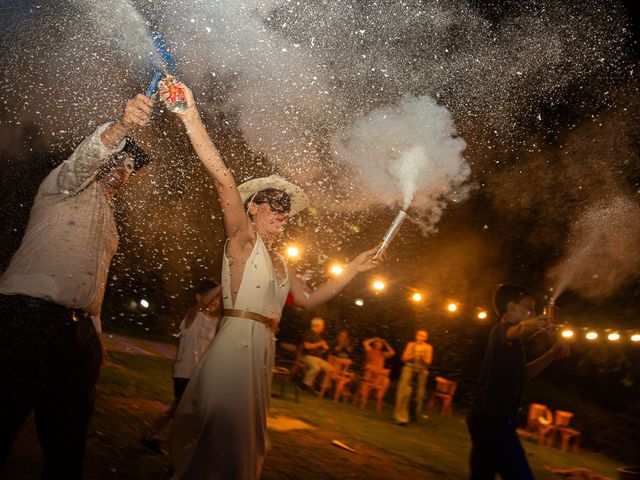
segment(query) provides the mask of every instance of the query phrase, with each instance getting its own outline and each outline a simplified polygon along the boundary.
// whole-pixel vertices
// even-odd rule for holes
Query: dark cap
[[[511,302],[519,302],[522,298],[529,297],[530,293],[522,286],[510,283],[503,283],[497,287],[494,296],[494,308],[499,317],[505,314],[507,310],[507,305]]]
[[[127,154],[133,158],[134,164],[134,171],[138,171],[139,169],[143,167],[151,161],[150,157],[146,153],[143,149],[134,142],[134,140],[129,137],[126,137],[125,145],[121,152]]]

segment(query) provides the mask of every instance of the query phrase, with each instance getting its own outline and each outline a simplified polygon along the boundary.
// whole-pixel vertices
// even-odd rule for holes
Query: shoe
[[[312,387],[306,384],[302,383],[300,386],[300,389],[307,392],[313,393],[314,391]]]
[[[162,452],[160,439],[155,437],[147,436],[143,436],[140,440],[141,444],[148,449],[156,453],[162,454]]]

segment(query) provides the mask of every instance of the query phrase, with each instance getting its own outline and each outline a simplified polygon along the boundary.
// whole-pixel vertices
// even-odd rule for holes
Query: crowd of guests
[[[340,330],[334,342],[330,343],[324,338],[325,322],[322,318],[316,317],[311,320],[309,329],[304,332],[300,348],[301,354],[300,360],[305,369],[302,388],[312,392],[317,386],[318,376],[322,372],[328,377],[335,373],[331,358],[353,360],[364,360],[360,372],[352,370],[351,374],[360,380],[360,395],[367,395],[370,388],[375,388],[378,398],[383,398],[390,384],[390,369],[384,364],[397,354],[386,340],[378,337],[368,338],[362,342],[364,356],[354,354],[355,350],[347,330]],[[426,394],[426,385],[430,367],[433,361],[433,347],[427,342],[428,332],[422,328],[416,332],[415,339],[407,343],[401,358],[403,364],[396,391],[394,418],[397,424],[406,425],[413,418],[419,417],[422,413]],[[415,410],[411,411],[412,399],[415,404]]]

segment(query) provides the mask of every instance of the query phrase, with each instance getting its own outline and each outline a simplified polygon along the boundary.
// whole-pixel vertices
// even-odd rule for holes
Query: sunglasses
[[[277,213],[289,213],[291,209],[291,198],[289,194],[280,190],[272,189],[267,189],[259,191],[254,197],[253,203],[258,204],[262,204],[267,203],[272,212]]]

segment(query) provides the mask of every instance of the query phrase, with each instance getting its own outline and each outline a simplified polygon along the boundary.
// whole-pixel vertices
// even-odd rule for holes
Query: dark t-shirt
[[[303,342],[316,343],[322,341],[321,335],[311,329],[305,331],[303,338]],[[303,354],[313,356],[319,357],[323,358],[325,350],[319,347],[315,349],[303,349]]]
[[[488,344],[483,364],[479,383],[473,396],[471,413],[495,416],[504,415],[516,417],[526,377],[526,367],[524,349],[521,340],[509,341],[506,336],[507,329],[514,324],[499,322],[492,329],[489,336]]]

